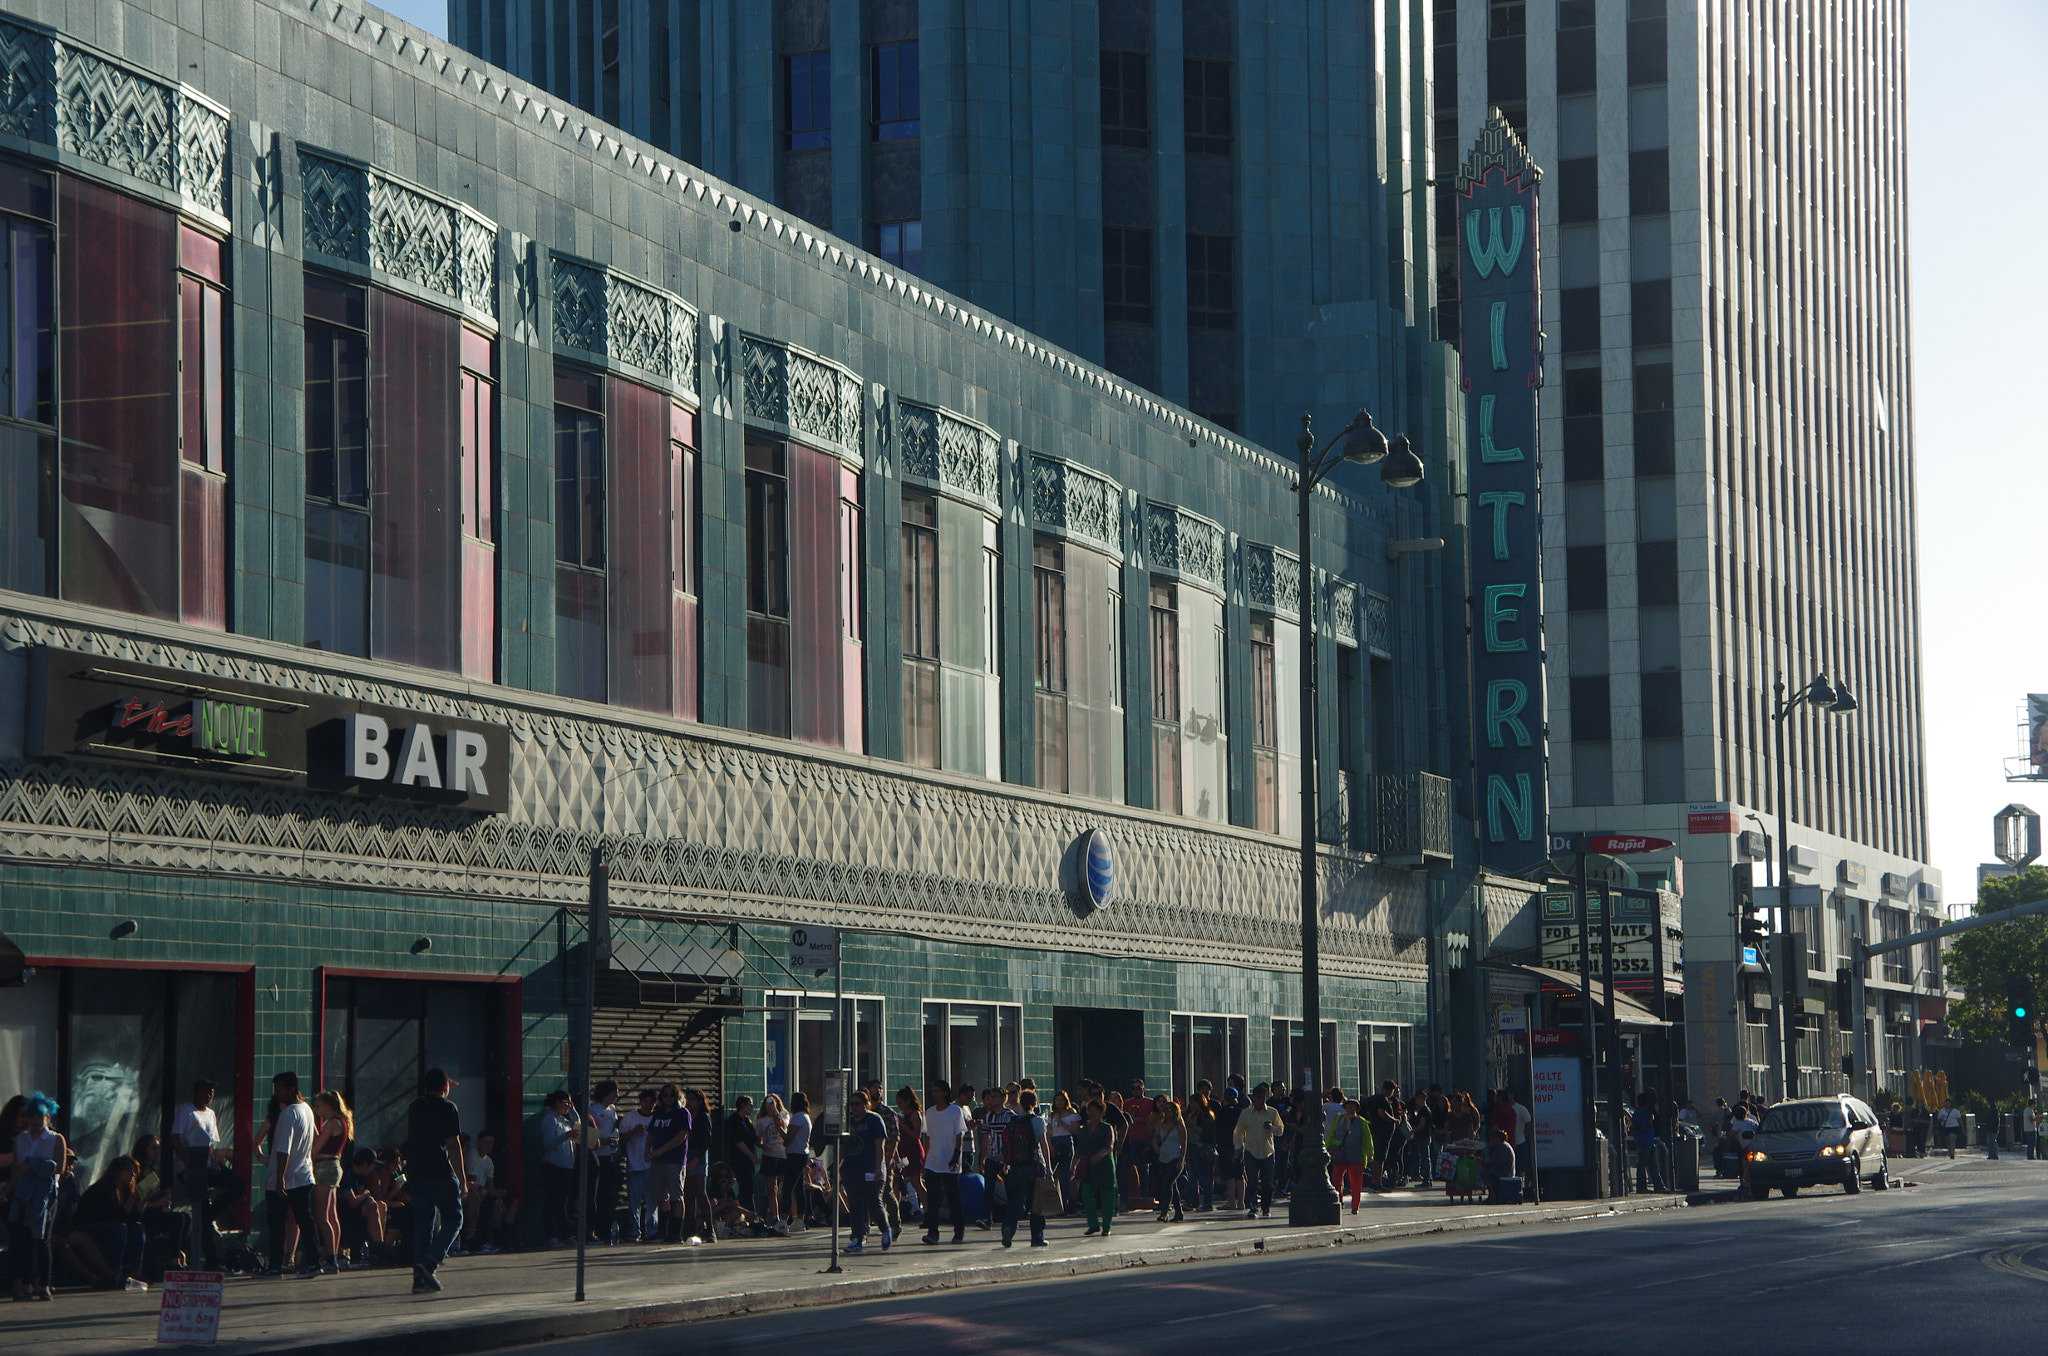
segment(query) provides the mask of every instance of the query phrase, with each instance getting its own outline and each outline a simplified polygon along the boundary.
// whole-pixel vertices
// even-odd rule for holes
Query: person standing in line
[[[719,1156],[721,1129],[712,1105],[703,1090],[692,1088],[685,1093],[684,1103],[689,1113],[690,1133],[684,1189],[686,1205],[683,1232],[710,1245],[719,1239],[710,1186],[712,1165]]]
[[[343,1177],[342,1157],[353,1137],[353,1118],[340,1091],[326,1090],[316,1094],[313,1104],[317,1129],[313,1157],[314,1183],[313,1204],[324,1257],[322,1269],[330,1274],[347,1264],[339,1252],[341,1235],[338,1196]]]
[[[848,1254],[862,1253],[870,1219],[879,1231],[882,1251],[889,1250],[894,1239],[879,1197],[884,1176],[882,1158],[888,1137],[885,1123],[871,1110],[867,1092],[856,1090],[850,1098],[847,1125],[843,1139],[841,1180],[851,1207],[850,1240],[845,1250]]]
[[[2021,1113],[2021,1128],[2027,1151],[2026,1157],[2029,1162],[2043,1157],[2040,1147],[2040,1115],[2037,1099],[2029,1098]]]
[[[1251,1089],[1250,1105],[1238,1116],[1234,1132],[1234,1145],[1244,1166],[1247,1218],[1270,1218],[1274,1192],[1274,1157],[1279,1136],[1285,1131],[1280,1114],[1267,1103],[1268,1085],[1262,1083]]]
[[[762,1172],[766,1201],[762,1217],[774,1231],[782,1231],[782,1196],[785,1186],[788,1160],[787,1143],[788,1114],[779,1095],[771,1093],[765,1095],[755,1123],[762,1156]]]
[[[1945,1099],[1942,1108],[1935,1113],[1934,1122],[1938,1135],[1938,1147],[1945,1148],[1950,1159],[1955,1159],[1957,1146],[1963,1127],[1963,1118],[1953,1099]]]
[[[1209,1084],[1204,1079],[1190,1098],[1183,1113],[1187,1142],[1183,1183],[1189,1209],[1198,1213],[1213,1212],[1216,1156],[1216,1118],[1208,1092]]]
[[[1241,1154],[1237,1151],[1235,1135],[1236,1124],[1248,1102],[1244,1089],[1244,1077],[1238,1074],[1231,1074],[1226,1077],[1224,1090],[1217,1108],[1216,1142],[1217,1146],[1217,1173],[1225,1185],[1225,1209],[1232,1211],[1244,1208],[1245,1177]]]
[[[221,1134],[213,1104],[218,1090],[212,1080],[200,1079],[191,1088],[191,1100],[177,1110],[170,1137],[183,1163],[182,1178],[192,1204],[194,1227],[203,1264],[208,1269],[218,1268],[218,1234],[215,1222],[225,1210],[246,1193],[247,1183],[222,1161],[229,1149]]]
[[[1348,1184],[1352,1198],[1351,1213],[1359,1212],[1366,1165],[1372,1156],[1373,1142],[1370,1129],[1360,1114],[1360,1103],[1355,1099],[1347,1099],[1325,1133],[1325,1146],[1330,1158],[1333,1184],[1340,1201]]]
[[[810,1147],[814,1130],[807,1097],[801,1090],[791,1094],[788,1124],[785,1132],[786,1180],[782,1232],[787,1233],[790,1227],[808,1219]]]
[[[541,1126],[544,1231],[548,1249],[566,1248],[574,1238],[576,1185],[575,1178],[575,1161],[578,1120],[575,1114],[572,1095],[565,1089],[556,1089],[544,1099]]]
[[[649,1194],[656,1225],[649,1241],[675,1243],[681,1241],[686,1213],[684,1182],[689,1157],[693,1122],[693,1113],[682,1105],[682,1091],[676,1083],[666,1083],[658,1090],[655,1108],[650,1115],[645,1135]]]
[[[1061,1215],[1069,1214],[1075,1197],[1073,1188],[1074,1136],[1083,1119],[1075,1109],[1071,1097],[1063,1088],[1054,1091],[1049,1113],[1046,1117],[1048,1132],[1048,1168],[1061,1192]]]
[[[72,1158],[67,1141],[50,1124],[61,1108],[57,1102],[39,1091],[29,1093],[20,1112],[19,1128],[6,1147],[12,1152],[7,1218],[9,1243],[7,1258],[15,1270],[14,1299],[50,1301],[53,1266],[52,1241],[63,1185]]]
[[[1518,1164],[1524,1162],[1533,1121],[1533,1114],[1529,1107],[1519,1101],[1513,1088],[1503,1088],[1502,1097],[1514,1116],[1514,1128],[1508,1136],[1509,1142],[1515,1153]]]
[[[608,1077],[593,1086],[586,1119],[595,1132],[596,1143],[591,1149],[587,1221],[590,1231],[590,1242],[613,1245],[624,1192],[623,1161],[619,1155],[619,1084]]]
[[[298,1273],[302,1278],[320,1275],[323,1269],[317,1255],[317,1228],[312,1211],[314,1176],[311,1154],[317,1132],[313,1113],[302,1097],[296,1072],[288,1071],[277,1074],[272,1082],[279,1109],[269,1143],[271,1178],[298,1230],[298,1251],[302,1258]],[[282,1228],[272,1227],[269,1257],[269,1275],[282,1274],[284,1240]]]
[[[906,1220],[921,1220],[926,1209],[924,1176],[923,1109],[913,1089],[907,1083],[896,1092],[897,1129],[895,1155],[899,1162],[905,1195],[899,1218]]]
[[[1006,1089],[991,1086],[983,1091],[983,1110],[979,1125],[977,1141],[981,1149],[980,1157],[984,1179],[984,1220],[976,1223],[981,1227],[992,1227],[995,1221],[996,1201],[999,1189],[1006,1203],[1010,1192],[1007,1130],[1017,1113],[1006,1103]]]
[[[736,1099],[733,1110],[724,1125],[724,1161],[733,1168],[736,1197],[748,1211],[755,1210],[756,1201],[755,1190],[761,1159],[760,1136],[755,1127],[754,1103],[750,1097],[742,1095]]]
[[[1088,1221],[1086,1236],[1109,1236],[1115,1212],[1114,1199],[1117,1191],[1116,1134],[1106,1119],[1107,1104],[1099,1098],[1091,1098],[1084,1107],[1085,1126],[1076,1136],[1076,1169],[1081,1179],[1080,1193]]]
[[[642,1089],[638,1094],[636,1108],[619,1119],[619,1139],[625,1156],[627,1189],[627,1227],[625,1236],[632,1242],[645,1243],[654,1237],[657,1223],[650,1195],[650,1171],[647,1133],[657,1101],[653,1089]]]
[[[458,1110],[448,1095],[457,1084],[443,1068],[429,1068],[421,1084],[421,1094],[408,1108],[406,1140],[403,1146],[413,1209],[412,1238],[414,1273],[413,1294],[438,1293],[443,1288],[435,1273],[461,1232],[463,1183],[466,1176]]]
[[[1009,1193],[1002,1226],[1001,1245],[1011,1248],[1020,1218],[1029,1218],[1030,1247],[1045,1247],[1045,1218],[1037,1203],[1037,1186],[1049,1170],[1048,1124],[1038,1112],[1037,1094],[1034,1088],[1020,1088],[1016,1107],[1010,1111],[1005,1127],[1006,1186]]]
[[[952,1090],[944,1080],[935,1080],[931,1087],[929,1104],[924,1116],[924,1176],[926,1185],[925,1230],[922,1240],[927,1245],[939,1243],[938,1208],[948,1209],[953,1227],[953,1244],[964,1243],[965,1220],[958,1177],[966,1147],[967,1131],[964,1113],[952,1100]]]
[[[901,1233],[901,1208],[899,1199],[903,1178],[898,1160],[901,1156],[901,1124],[897,1111],[890,1106],[880,1077],[872,1077],[864,1087],[871,1112],[883,1122],[887,1135],[881,1154],[878,1179],[880,1183],[880,1198],[892,1237]]]
[[[1152,1189],[1158,1222],[1167,1223],[1170,1209],[1172,1222],[1183,1221],[1184,1194],[1183,1175],[1187,1161],[1189,1132],[1182,1108],[1170,1097],[1162,1094],[1154,1099],[1148,1138],[1154,1159]]]
[[[1129,1122],[1124,1148],[1125,1209],[1134,1212],[1146,1207],[1154,1198],[1153,1167],[1157,1160],[1151,1142],[1150,1120],[1154,1101],[1147,1094],[1144,1079],[1133,1079],[1122,1108]]]

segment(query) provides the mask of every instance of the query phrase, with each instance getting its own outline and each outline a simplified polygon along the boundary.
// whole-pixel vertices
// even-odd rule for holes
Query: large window
[[[1172,1096],[1185,1101],[1199,1081],[1208,1080],[1214,1093],[1220,1093],[1229,1074],[1248,1074],[1248,1020],[1241,1016],[1174,1013],[1172,1017]]]
[[[357,1144],[371,1149],[404,1143],[407,1107],[420,1095],[420,1082],[428,1068],[444,1068],[458,1085],[450,1095],[471,1135],[488,1128],[498,1132],[502,1146],[507,1129],[503,1113],[513,1103],[506,1070],[518,1066],[503,1048],[506,987],[487,983],[323,976],[324,998],[320,1080],[316,1086],[340,1090],[354,1112]]]
[[[226,460],[225,361],[226,268],[224,242],[184,225],[180,231],[180,437],[181,461],[180,548],[181,574],[179,589],[182,621],[221,630],[226,630]]]
[[[1188,58],[1184,60],[1184,148],[1187,153],[1225,155],[1231,153],[1233,134],[1232,97],[1232,65],[1227,61]]]
[[[918,41],[877,44],[871,48],[872,139],[883,141],[919,137],[921,128],[921,103]]]
[[[923,1005],[925,1087],[940,1078],[957,1087],[964,1083],[978,1089],[1000,1085],[1023,1076],[1022,1009],[1018,1005],[929,1001]]]
[[[1041,536],[1034,544],[1035,606],[1034,680],[1037,733],[1038,784],[1046,789],[1116,801],[1124,797],[1122,662],[1122,601],[1119,565],[1103,552]]]
[[[885,262],[896,265],[915,275],[922,276],[922,222],[918,219],[881,222],[877,227],[877,253]]]
[[[605,597],[606,543],[605,435],[601,378],[572,369],[558,369],[555,380],[555,486],[557,691],[563,695],[601,702],[606,697]]]
[[[36,594],[55,593],[56,549],[53,490],[56,465],[56,343],[52,188],[49,176],[25,173],[0,165],[0,298],[6,317],[0,331],[0,445],[0,587]]]
[[[841,1027],[834,1019],[834,1005],[831,996],[771,993],[766,997],[763,1093],[775,1093],[787,1104],[792,1093],[802,1091],[810,1101],[814,1116],[824,1104],[825,1079],[841,1063]],[[851,1044],[844,1054],[853,1069],[856,1087],[887,1076],[883,1045],[883,999],[845,996],[841,1010],[851,1022]]]
[[[491,540],[492,343],[486,336],[466,329],[453,315],[386,291],[308,273],[305,284],[306,644],[450,672],[479,666],[486,677],[495,643],[494,549]]]
[[[1234,237],[1190,233],[1187,237],[1187,263],[1189,323],[1194,328],[1230,329],[1235,323]]]
[[[1385,1081],[1392,1080],[1406,1092],[1412,1091],[1411,1080],[1414,1076],[1414,1029],[1412,1025],[1362,1022],[1358,1024],[1359,1077],[1360,1095],[1376,1092]],[[1326,1081],[1334,1081],[1334,1077],[1326,1073]]]
[[[1106,226],[1103,232],[1104,305],[1106,320],[1148,324],[1153,320],[1151,232],[1147,229]]]
[[[749,727],[752,731],[856,750],[864,748],[864,518],[859,473],[828,454],[796,444],[757,438],[747,442],[746,479],[748,587]]]
[[[1293,622],[1266,614],[1254,614],[1251,619],[1251,731],[1253,746],[1253,827],[1294,837],[1300,833],[1300,761],[1298,628]]]
[[[1298,1019],[1273,1018],[1271,1022],[1272,1081],[1280,1087],[1293,1088],[1299,1082],[1308,1062],[1303,1023]],[[1324,1087],[1339,1083],[1337,1021],[1326,1020],[1321,1023],[1321,1074]]]
[[[1148,55],[1142,52],[1103,50],[1100,55],[1101,134],[1103,145],[1145,149],[1149,143]]]
[[[1151,584],[1151,655],[1155,809],[1222,822],[1228,811],[1228,745],[1223,716],[1223,617],[1221,600],[1203,589],[1155,577]]]
[[[786,149],[809,150],[829,147],[831,123],[830,51],[820,51],[784,56]]]
[[[995,522],[977,508],[927,494],[906,491],[903,499],[904,703],[905,761],[993,777],[1000,772],[1000,689],[996,638],[999,559]]]

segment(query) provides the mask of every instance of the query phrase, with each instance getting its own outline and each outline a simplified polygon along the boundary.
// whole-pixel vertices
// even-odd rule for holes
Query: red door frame
[[[245,1127],[231,1125],[234,1170],[252,1186],[253,1148],[261,1123],[255,1084],[255,966],[236,963],[63,958],[30,956],[25,963],[38,969],[113,969],[143,971],[228,973],[237,976],[236,995],[237,1052],[236,1057],[236,1081],[243,1103],[242,1113],[248,1133],[235,1133]],[[231,1223],[244,1232],[250,1228],[250,1193],[244,1192],[232,1208]]]
[[[502,1121],[500,1149],[501,1180],[516,1200],[523,1199],[523,1085],[524,1063],[523,1036],[523,980],[518,976],[388,970],[324,966],[315,968],[313,1024],[315,1087],[325,1086],[325,1024],[327,985],[329,978],[438,982],[489,985],[498,989],[500,1036],[508,1067],[498,1113]]]

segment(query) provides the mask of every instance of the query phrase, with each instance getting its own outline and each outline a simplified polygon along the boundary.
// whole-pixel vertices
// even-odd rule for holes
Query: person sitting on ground
[[[73,1228],[89,1237],[107,1273],[96,1282],[103,1289],[147,1289],[140,1279],[146,1240],[142,1221],[143,1201],[137,1186],[142,1168],[132,1155],[118,1156],[95,1184],[82,1193],[73,1216]]]
[[[371,1193],[384,1206],[385,1224],[385,1243],[394,1247],[410,1241],[411,1200],[406,1181],[404,1156],[401,1150],[393,1146],[386,1146],[378,1151],[376,1168],[371,1179]]]
[[[474,1188],[475,1214],[475,1230],[466,1249],[488,1255],[498,1253],[511,1238],[520,1205],[510,1191],[499,1184],[494,1157],[495,1135],[486,1129],[475,1136],[473,1152],[466,1152],[465,1158]]]
[[[744,1228],[758,1237],[772,1232],[763,1223],[760,1216],[739,1201],[737,1175],[729,1163],[719,1162],[712,1166],[709,1182],[712,1216],[715,1226],[723,1226],[729,1236],[736,1236]]]
[[[1487,1151],[1481,1165],[1480,1175],[1482,1184],[1490,1196],[1497,1192],[1502,1179],[1517,1176],[1515,1154],[1505,1132],[1496,1128],[1489,1131]]]

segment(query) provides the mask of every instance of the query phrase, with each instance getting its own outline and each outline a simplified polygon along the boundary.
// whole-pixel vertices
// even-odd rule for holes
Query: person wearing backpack
[[[1039,1198],[1040,1182],[1048,1182],[1050,1154],[1046,1119],[1039,1114],[1035,1089],[1020,1089],[1016,1108],[1005,1112],[1006,1119],[1001,1123],[1001,1152],[1006,1166],[1004,1179],[1007,1196],[1001,1231],[1001,1246],[1011,1248],[1020,1218],[1028,1216],[1031,1247],[1045,1247],[1045,1216]]]

